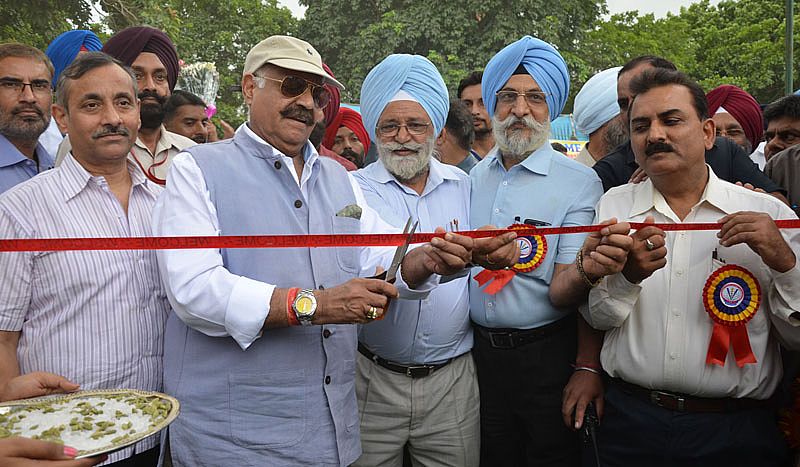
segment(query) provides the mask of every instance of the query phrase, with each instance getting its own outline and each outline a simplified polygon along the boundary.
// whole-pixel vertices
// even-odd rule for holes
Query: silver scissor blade
[[[408,230],[412,220],[410,216],[402,233],[407,234],[406,241],[396,249],[392,262],[386,276],[386,282],[393,282],[396,278],[396,274],[408,249],[414,234],[418,226],[418,222],[415,222],[413,226]]]

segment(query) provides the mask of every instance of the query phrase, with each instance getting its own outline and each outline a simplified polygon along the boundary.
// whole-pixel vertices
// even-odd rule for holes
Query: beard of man
[[[359,168],[363,168],[363,164],[364,156],[356,152],[349,148],[344,148],[339,155],[347,159],[355,164]]]
[[[50,114],[49,109],[43,109],[35,104],[22,104],[13,108],[8,112],[0,112],[0,134],[11,140],[24,141],[36,141],[39,137],[48,127],[50,120]],[[31,112],[35,112],[36,116],[20,116],[19,114],[23,112]]]
[[[387,143],[378,143],[377,149],[379,157],[388,171],[400,181],[403,182],[411,181],[428,170],[430,159],[433,153],[435,137],[431,136],[425,143],[418,143],[411,141],[404,143],[389,142]],[[417,152],[415,154],[404,156],[394,154],[393,151],[398,151],[404,149]]]
[[[520,162],[527,158],[530,154],[541,147],[548,142],[550,131],[550,121],[547,120],[543,123],[538,121],[529,115],[522,118],[510,114],[506,119],[502,121],[498,120],[496,116],[492,116],[493,132],[496,143],[499,147],[503,157],[518,162]],[[511,129],[512,126],[519,123],[523,124],[525,128],[519,129]],[[531,131],[528,137],[524,136],[524,129]]]
[[[607,123],[606,131],[603,137],[603,142],[605,149],[605,155],[609,154],[620,145],[624,144],[629,140],[625,124],[621,121],[619,117],[615,117]]]
[[[169,96],[161,96],[154,91],[145,90],[139,93],[140,105],[140,109],[141,127],[145,129],[156,129],[162,124],[165,116],[164,106]],[[157,102],[145,101],[144,98],[153,98]]]

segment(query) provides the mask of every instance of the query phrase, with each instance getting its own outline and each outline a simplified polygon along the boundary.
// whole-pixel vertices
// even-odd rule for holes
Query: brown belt
[[[683,394],[649,389],[629,383],[619,378],[610,378],[611,383],[621,391],[631,396],[651,403],[668,410],[680,412],[717,413],[723,413],[754,409],[775,408],[775,402],[772,398],[763,400],[747,398],[708,398],[696,397]]]

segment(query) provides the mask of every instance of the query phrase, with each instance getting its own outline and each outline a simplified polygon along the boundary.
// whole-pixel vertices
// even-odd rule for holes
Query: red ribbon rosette
[[[705,363],[724,366],[728,350],[732,345],[737,365],[742,368],[745,364],[757,362],[751,348],[746,325],[755,315],[760,305],[762,297],[760,286],[755,276],[746,269],[737,265],[726,265],[713,272],[706,282],[703,291],[703,304],[714,324]]]
[[[511,269],[493,270],[489,270],[485,269],[474,277],[479,286],[482,286],[490,282],[492,282],[482,290],[488,294],[493,295],[497,293],[511,281],[518,272],[528,272],[534,270],[542,263],[547,251],[547,243],[544,235],[534,235],[530,236],[521,236],[516,239],[520,247],[520,256],[517,263],[513,265]],[[507,228],[510,230],[530,229],[531,225],[521,224],[513,224]]]

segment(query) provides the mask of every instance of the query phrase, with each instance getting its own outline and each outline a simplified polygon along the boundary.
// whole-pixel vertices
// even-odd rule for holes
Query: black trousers
[[[620,391],[613,383],[606,386],[605,412],[597,434],[602,467],[627,466],[669,467],[673,466],[688,467],[782,467],[789,465],[788,449],[777,427],[775,411],[767,409],[744,410],[727,413],[684,413],[671,411]]]
[[[564,467],[579,465],[580,459],[578,435],[566,427],[561,416],[562,392],[573,371],[577,343],[576,325],[570,324],[562,328],[558,333],[513,349],[496,349],[476,331],[473,353],[476,364],[481,401],[481,467],[553,466]],[[565,318],[575,323],[575,316]]]

